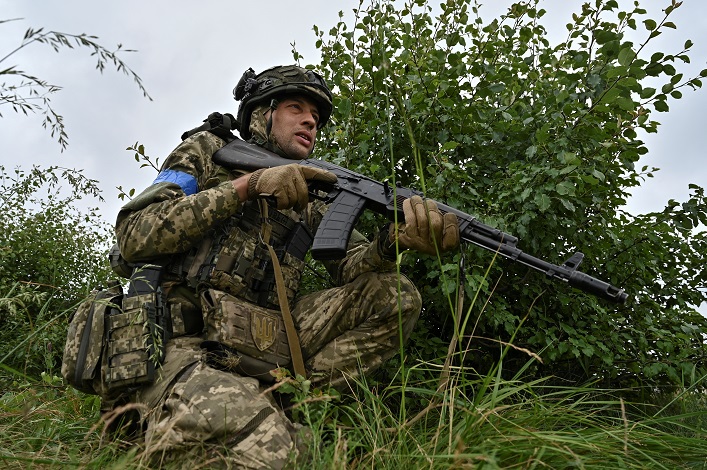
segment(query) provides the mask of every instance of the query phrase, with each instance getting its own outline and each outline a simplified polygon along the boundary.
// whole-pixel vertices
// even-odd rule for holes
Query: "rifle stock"
[[[390,220],[404,221],[402,200],[422,193],[400,186],[392,187],[386,182],[380,182],[326,161],[311,159],[297,161],[286,159],[252,144],[235,139],[215,153],[213,157],[214,162],[227,168],[248,171],[296,163],[329,171],[337,175],[337,183],[331,184],[316,183],[309,186],[312,191],[323,191],[328,194],[323,200],[330,205],[317,231],[311,250],[314,259],[323,260],[341,259],[345,256],[349,238],[359,217],[366,208],[384,215]],[[584,256],[581,252],[574,253],[564,264],[558,266],[530,255],[517,248],[518,238],[482,223],[468,214],[454,208],[438,202],[438,207],[442,213],[456,213],[459,222],[460,240],[471,243],[542,272],[548,276],[567,283],[576,288],[618,303],[624,303],[628,297],[624,290],[577,270]]]

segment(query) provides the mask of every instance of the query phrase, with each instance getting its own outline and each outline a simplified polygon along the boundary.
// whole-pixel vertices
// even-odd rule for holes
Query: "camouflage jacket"
[[[155,182],[123,207],[119,213],[116,224],[116,235],[122,255],[129,262],[146,262],[169,258],[186,252],[206,237],[212,230],[242,210],[243,205],[230,181],[239,175],[213,163],[211,156],[227,142],[207,131],[195,134],[185,140],[168,156]],[[370,242],[356,230],[351,238],[347,255],[344,259],[325,263],[337,286],[346,284],[365,272],[387,272],[395,269],[395,263],[385,258],[381,251],[378,235]],[[312,202],[303,212],[297,213],[291,210],[282,212],[293,218],[300,217],[315,232],[327,207],[318,202]]]

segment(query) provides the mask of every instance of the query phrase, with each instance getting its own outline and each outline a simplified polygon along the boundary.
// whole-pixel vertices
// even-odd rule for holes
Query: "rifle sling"
[[[275,278],[278,300],[282,314],[289,346],[292,363],[295,375],[300,375],[306,379],[306,371],[305,367],[299,339],[289,307],[282,273],[279,260],[275,251],[269,242],[270,236],[272,229],[268,222],[268,205],[264,199],[259,199],[263,220],[261,230],[261,240],[267,247],[271,257]]]

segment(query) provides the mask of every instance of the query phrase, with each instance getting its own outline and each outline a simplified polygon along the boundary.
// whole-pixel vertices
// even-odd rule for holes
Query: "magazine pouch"
[[[143,265],[134,270],[127,293],[122,302],[122,311],[113,311],[106,318],[105,330],[106,334],[106,344],[104,372],[104,379],[107,392],[111,395],[134,388],[153,384],[158,366],[163,362],[165,342],[169,339],[166,333],[172,330],[165,324],[166,318],[160,285],[161,266]]]

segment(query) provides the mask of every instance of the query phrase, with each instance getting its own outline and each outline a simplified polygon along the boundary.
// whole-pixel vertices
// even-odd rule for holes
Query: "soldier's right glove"
[[[298,211],[303,210],[307,205],[309,198],[308,181],[320,181],[328,183],[335,183],[337,179],[336,175],[328,171],[316,168],[293,164],[264,169],[259,169],[252,173],[248,180],[248,199],[259,197],[272,197],[276,199],[277,209],[293,208]]]

